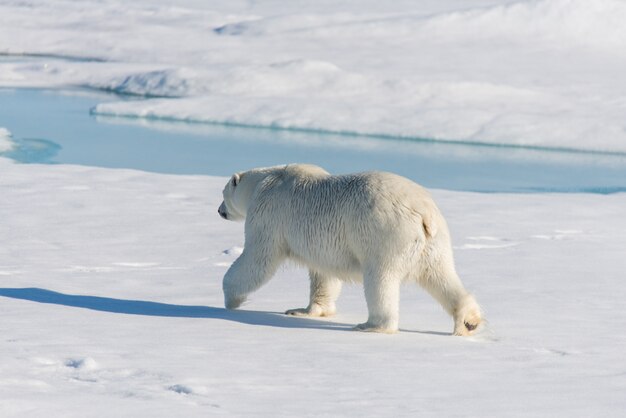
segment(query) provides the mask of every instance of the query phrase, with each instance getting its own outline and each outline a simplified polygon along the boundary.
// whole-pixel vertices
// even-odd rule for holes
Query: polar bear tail
[[[421,215],[422,219],[422,222],[426,235],[432,238],[434,238],[438,232],[437,225],[432,216],[427,214],[423,214]]]

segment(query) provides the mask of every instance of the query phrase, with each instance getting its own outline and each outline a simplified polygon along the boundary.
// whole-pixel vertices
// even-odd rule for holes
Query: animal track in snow
[[[195,398],[194,403],[198,403],[196,404],[215,408],[221,408],[219,404],[214,403],[209,400],[210,391],[207,386],[199,385],[177,384],[166,387],[166,390],[174,393],[180,395],[188,396],[192,396]]]
[[[238,246],[233,246],[232,248],[226,249],[222,251],[222,256],[232,256],[237,257],[243,253],[243,248]],[[216,266],[221,267],[229,267],[231,266],[233,261],[220,261],[213,264]]]
[[[178,384],[170,386],[167,389],[176,393],[181,394],[189,395],[194,393],[192,389],[187,386]]]
[[[70,358],[65,361],[65,366],[70,368],[82,370],[94,370],[98,368],[98,364],[94,359],[90,357],[84,358]]]
[[[238,246],[234,246],[230,248],[223,251],[222,254],[227,255],[231,255],[238,256],[242,254],[243,252],[243,248]]]

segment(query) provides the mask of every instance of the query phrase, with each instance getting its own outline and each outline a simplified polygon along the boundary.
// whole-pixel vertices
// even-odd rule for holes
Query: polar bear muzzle
[[[222,202],[218,209],[218,213],[222,218],[227,220],[228,219],[228,215],[226,209],[225,204],[226,203]]]

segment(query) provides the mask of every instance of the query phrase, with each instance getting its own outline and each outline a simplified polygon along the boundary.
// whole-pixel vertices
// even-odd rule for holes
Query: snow
[[[621,417],[626,407],[625,315],[625,194],[485,194],[440,190],[432,191],[450,224],[458,270],[485,310],[488,324],[475,338],[451,337],[452,321],[428,295],[411,285],[402,289],[400,333],[390,336],[350,331],[367,313],[361,286],[346,286],[338,302],[338,315],[328,319],[288,318],[283,311],[307,305],[308,283],[305,270],[287,265],[239,311],[225,311],[220,280],[243,249],[243,225],[222,220],[217,213],[225,177],[171,175],[83,166],[19,164],[0,157],[0,387],[0,417],[161,417],[184,416],[322,417],[435,416],[534,417],[557,416]],[[626,153],[626,82],[626,2],[618,0],[535,0],[315,1],[207,1],[31,0],[1,0],[0,5],[0,87],[84,88],[111,91],[124,96],[94,107],[94,114],[347,133],[386,137],[362,139],[361,145],[386,150],[394,136],[531,147]],[[0,154],[14,149],[11,131],[0,110]]]
[[[350,327],[365,319],[366,309],[360,285],[347,286],[339,300],[337,317],[321,320],[287,317],[280,312],[307,304],[308,286],[306,271],[288,265],[239,311],[224,311],[220,279],[243,246],[242,224],[222,220],[216,212],[227,177],[163,175],[136,171],[70,166],[20,165],[1,158],[0,234],[5,244],[0,249],[1,302],[0,345],[0,413],[3,417],[74,416],[245,416],[268,417],[309,416],[620,416],[625,407],[626,363],[624,357],[626,316],[619,314],[626,292],[623,285],[626,195],[481,194],[435,190],[434,195],[450,223],[459,273],[484,306],[490,324],[479,336],[465,339],[451,336],[452,321],[430,297],[414,286],[405,286],[401,306],[401,332],[392,336],[355,333]]]
[[[99,104],[93,111],[98,114],[188,120],[215,123],[475,142],[521,146],[626,152],[626,126],[624,122],[626,87],[623,77],[626,67],[626,3],[619,0],[538,0],[516,1],[497,0],[394,2],[390,5],[372,1],[307,2],[303,1],[219,2],[179,1],[175,6],[163,1],[122,3],[117,0],[75,2],[33,0],[28,2],[6,1],[0,4],[0,65],[0,86],[80,86],[151,98]],[[40,57],[36,61],[18,54]]]

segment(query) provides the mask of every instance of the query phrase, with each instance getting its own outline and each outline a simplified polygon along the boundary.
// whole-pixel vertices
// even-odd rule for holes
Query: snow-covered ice
[[[32,0],[0,2],[0,59],[0,86],[43,86],[76,85],[147,97],[154,99],[103,103],[94,108],[100,114],[187,120],[235,124],[531,146],[626,152],[626,87],[623,76],[626,71],[626,2],[619,0],[464,0],[408,2],[301,1],[221,2],[178,1],[174,7],[170,2],[99,0],[77,2]],[[21,59],[14,54],[37,56],[37,60]]]
[[[257,417],[326,416],[586,416],[619,417],[626,407],[626,360],[624,356],[626,317],[620,313],[626,293],[623,281],[626,195],[479,194],[436,190],[434,194],[450,223],[460,275],[484,306],[490,324],[480,336],[465,339],[450,336],[452,321],[428,295],[411,285],[404,290],[401,307],[401,332],[395,336],[362,334],[349,329],[367,315],[361,286],[348,286],[340,298],[338,315],[326,321],[287,317],[280,312],[306,304],[308,288],[306,271],[288,266],[239,311],[224,311],[220,279],[242,249],[243,225],[222,220],[216,212],[226,178],[164,175],[132,171],[69,166],[19,165],[0,158],[1,221],[0,297],[0,415],[4,417],[51,416],[253,416]]]

